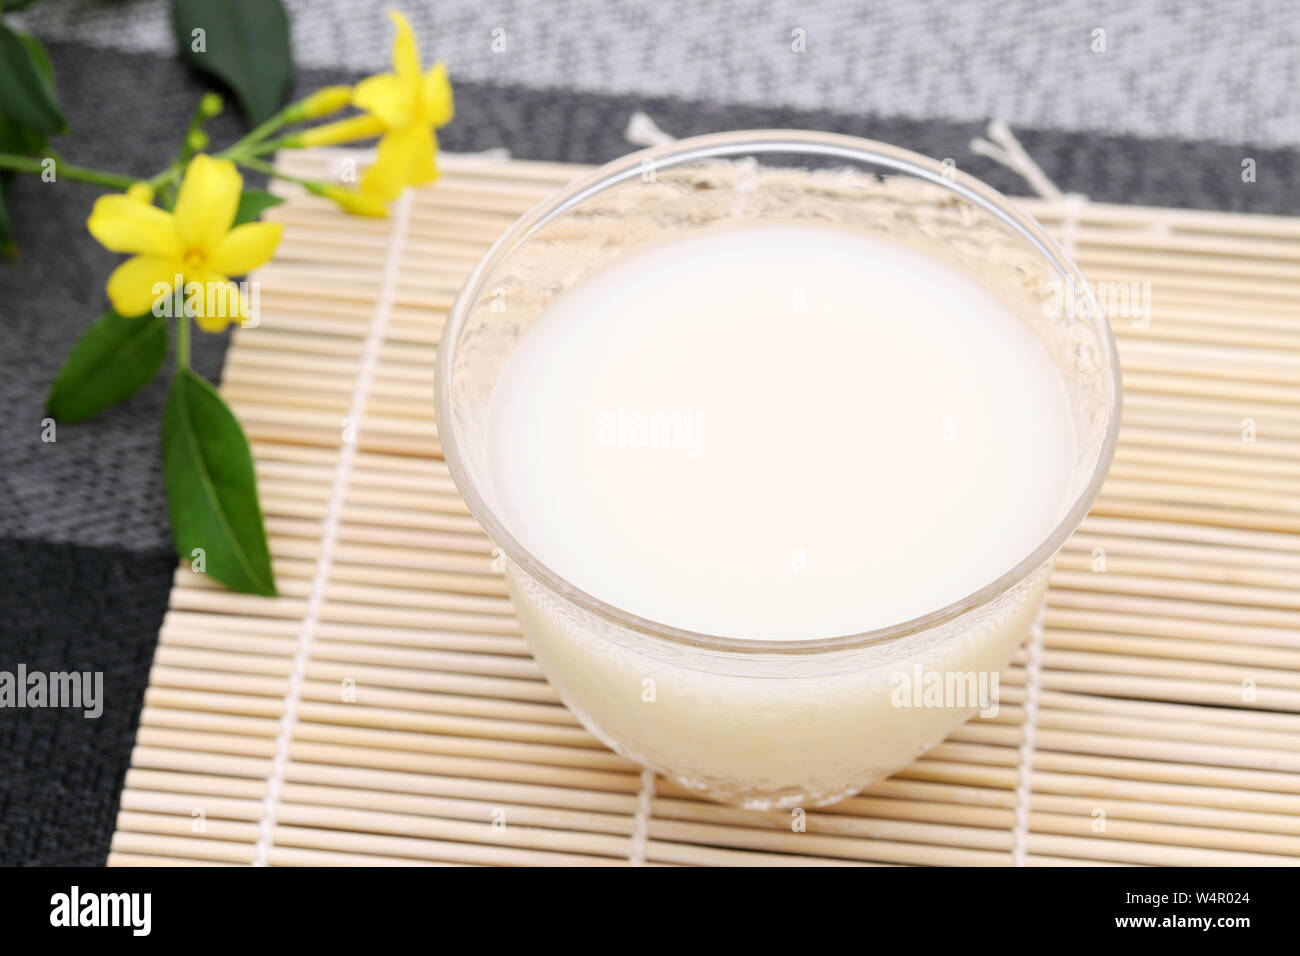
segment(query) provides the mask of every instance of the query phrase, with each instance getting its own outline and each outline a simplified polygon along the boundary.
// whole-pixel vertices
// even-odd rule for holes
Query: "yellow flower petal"
[[[329,185],[319,187],[319,194],[335,202],[345,211],[351,214],[380,218],[389,215],[386,203],[377,196],[360,191]]]
[[[207,263],[212,269],[225,275],[244,275],[271,259],[280,240],[284,223],[274,222],[251,222],[237,226],[228,233],[208,252]]]
[[[191,161],[180,189],[174,213],[177,232],[187,249],[209,250],[229,231],[235,217],[242,188],[242,179],[233,162],[215,159],[201,153]]]
[[[434,181],[438,175],[435,160],[437,145],[433,131],[429,127],[419,126],[411,136],[412,144],[407,179],[407,185],[421,185]]]
[[[208,332],[220,332],[232,321],[239,322],[249,316],[249,306],[238,285],[216,271],[204,270],[186,276],[185,291],[185,304],[188,311],[202,330]]]
[[[362,178],[361,187],[362,191],[385,200],[391,200],[400,194],[405,185],[405,170],[407,163],[406,155],[398,148],[405,134],[399,133],[388,133],[379,142],[376,161],[366,170]]]
[[[429,136],[428,130],[415,125],[405,129],[388,133],[379,141],[377,161],[367,169],[362,179],[361,186],[362,191],[385,200],[391,200],[397,197],[410,181],[413,154],[420,148],[418,142],[422,135]]]
[[[389,129],[398,129],[408,126],[417,120],[418,103],[412,89],[392,74],[381,74],[365,79],[356,85],[353,96],[353,104],[376,117]]]
[[[445,64],[440,62],[434,65],[424,77],[422,89],[423,120],[436,128],[445,125],[453,119],[454,113],[452,90]]]
[[[297,145],[304,147],[335,145],[379,136],[386,130],[386,126],[380,119],[370,115],[361,115],[311,128],[298,134]]]
[[[176,257],[180,248],[172,215],[164,210],[123,194],[108,194],[97,199],[87,222],[87,228],[96,240],[113,252],[137,253],[163,257]]]
[[[395,74],[408,87],[418,88],[420,80],[420,61],[417,43],[412,28],[403,14],[395,10],[389,10],[389,15],[396,28],[393,46],[393,59]]]
[[[139,255],[125,261],[112,272],[107,283],[107,293],[114,310],[122,316],[133,317],[150,312],[159,300],[169,295],[174,286],[176,274],[179,270],[179,264],[173,258]]]

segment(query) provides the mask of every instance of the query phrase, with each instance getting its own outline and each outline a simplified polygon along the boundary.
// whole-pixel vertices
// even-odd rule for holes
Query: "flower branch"
[[[284,224],[258,221],[263,212],[282,201],[270,193],[245,187],[240,168],[295,184],[355,215],[382,216],[404,188],[436,179],[436,129],[453,119],[452,90],[442,64],[422,70],[415,38],[404,16],[394,12],[393,71],[368,78],[353,86],[329,86],[279,109],[262,109],[252,130],[221,150],[209,153],[210,138],[204,124],[222,112],[223,98],[211,92],[199,100],[172,159],[152,177],[142,178],[72,164],[45,149],[45,135],[62,130],[51,81],[46,84],[47,103],[48,128],[23,139],[19,152],[0,140],[0,170],[88,183],[112,190],[95,201],[86,228],[106,249],[129,256],[107,277],[106,292],[111,309],[90,327],[68,356],[47,398],[47,412],[60,422],[82,422],[134,393],[155,377],[165,358],[172,319],[176,366],[163,419],[163,468],[175,545],[181,557],[231,588],[263,595],[276,594],[249,444],[237,420],[212,386],[191,370],[192,319],[203,332],[220,332],[233,322],[256,326],[256,282],[235,281],[271,260],[279,244]],[[321,181],[284,172],[267,159],[275,151],[379,139],[377,158],[355,185]],[[238,92],[247,112],[260,99],[237,82],[240,77],[213,69]],[[330,119],[350,107],[356,115]]]

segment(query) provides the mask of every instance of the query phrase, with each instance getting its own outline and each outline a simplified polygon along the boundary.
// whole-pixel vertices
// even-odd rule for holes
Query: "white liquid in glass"
[[[1026,325],[983,288],[922,253],[848,230],[804,224],[775,224],[724,229],[641,249],[566,291],[527,329],[495,387],[490,410],[488,451],[494,492],[510,531],[542,562],[585,592],[626,611],[665,624],[721,637],[798,640],[851,634],[912,619],[962,598],[1007,571],[1034,549],[1063,516],[1075,449],[1066,393],[1048,353]]]
[[[981,287],[919,252],[828,225],[774,224],[736,227],[639,249],[562,293],[524,333],[494,387],[487,422],[490,490],[509,530],[542,562],[591,596],[652,621],[722,637],[799,640],[857,633],[935,611],[997,579],[1033,551],[1064,515],[1075,444],[1064,385],[1044,346],[1018,318]],[[899,674],[995,676],[1027,634],[1047,587],[1046,566],[981,609],[948,624],[846,650],[754,660],[668,646],[588,620],[509,564],[506,575],[522,628],[551,683],[591,729],[619,751],[716,798],[759,808],[810,806],[842,798],[905,765],[985,705],[971,696],[918,707],[899,693]]]

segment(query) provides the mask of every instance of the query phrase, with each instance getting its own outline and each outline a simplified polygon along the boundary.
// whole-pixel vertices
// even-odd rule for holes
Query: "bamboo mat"
[[[1116,318],[1127,400],[1118,456],[1100,501],[1060,554],[1050,588],[1042,645],[1023,649],[1005,676],[999,717],[969,722],[912,766],[854,800],[806,814],[806,832],[795,832],[791,814],[738,811],[704,802],[604,749],[561,705],[528,653],[485,538],[465,509],[441,459],[431,400],[436,349],[447,308],[475,261],[515,217],[583,167],[447,156],[441,182],[401,199],[389,221],[349,218],[295,188],[270,216],[287,224],[278,256],[260,272],[262,326],[235,332],[221,386],[252,440],[281,597],[270,600],[228,593],[184,567],[178,571],[153,667],[108,863],[127,864],[1112,864],[1295,865],[1300,855],[1300,219],[1039,201],[1023,205],[1064,238],[1091,280],[1151,282],[1151,323]],[[292,173],[321,176],[348,154],[335,149],[280,157]]]

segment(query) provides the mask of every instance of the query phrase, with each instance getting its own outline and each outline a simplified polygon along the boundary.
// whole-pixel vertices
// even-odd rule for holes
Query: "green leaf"
[[[284,200],[266,191],[254,189],[245,189],[241,194],[239,203],[233,225],[237,225],[257,220],[265,210],[281,204]]]
[[[280,0],[172,0],[173,27],[182,56],[194,67],[219,79],[234,92],[251,123],[261,123],[275,113],[282,103],[292,72],[288,21]]]
[[[46,133],[26,128],[0,111],[0,152],[19,155],[42,156],[49,138]],[[12,222],[7,210],[7,203],[15,173],[6,169],[0,172],[0,259],[13,259],[17,250],[14,240]],[[19,39],[28,51],[38,72],[43,76],[52,91],[53,87],[53,74],[48,55],[36,38],[19,34]],[[6,4],[6,9],[13,8]]]
[[[0,152],[30,156],[39,156],[44,151],[48,138],[46,134],[25,128],[7,116],[0,114]],[[6,170],[4,174],[6,181],[14,175],[12,171]]]
[[[127,319],[110,310],[94,323],[76,344],[64,363],[46,399],[46,409],[49,415],[62,422],[81,422],[133,394],[155,376],[165,357],[167,348],[167,327],[165,318],[151,313]]]
[[[175,377],[164,413],[162,435],[164,475],[174,542],[181,558],[193,561],[195,549],[202,549],[205,572],[234,590],[270,596],[277,595],[256,487],[256,480],[248,441],[232,412],[210,384],[186,368]]]
[[[17,251],[13,240],[12,225],[6,203],[7,191],[6,184],[0,182],[0,259],[12,259]]]
[[[33,38],[24,37],[0,23],[0,90],[4,91],[0,99],[0,111],[20,126],[44,134],[61,133],[67,131],[66,123],[55,98],[49,76],[49,60],[43,48]]]
[[[27,50],[35,66],[51,92],[54,92],[54,79],[52,62],[46,49],[36,37],[29,34],[17,33],[18,38]]]

